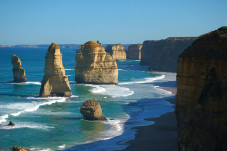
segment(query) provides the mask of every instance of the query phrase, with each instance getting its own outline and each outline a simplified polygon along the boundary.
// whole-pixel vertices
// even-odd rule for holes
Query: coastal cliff
[[[112,59],[119,60],[125,60],[126,58],[126,53],[124,49],[124,46],[120,44],[116,44],[112,45],[108,45],[106,48],[106,52],[107,52],[114,58]]]
[[[117,84],[118,82],[118,70],[116,61],[112,58],[110,54],[106,52],[102,45],[94,41],[90,41],[82,45],[80,51],[77,53],[76,58],[76,62],[77,62],[75,70],[75,81],[78,83],[83,83],[104,84]]]
[[[177,75],[176,114],[177,118],[179,147],[181,151],[190,151],[194,150],[199,151],[227,151],[227,77],[227,27],[223,27],[201,36],[188,48],[179,56]]]
[[[71,88],[69,84],[68,77],[69,76],[65,76],[65,70],[62,63],[62,54],[60,51],[60,47],[54,43],[52,43],[49,47],[45,59],[45,73],[43,78],[41,87],[40,92],[40,96],[44,97],[51,96],[65,96],[67,97],[72,95]]]
[[[25,73],[25,69],[22,68],[21,64],[21,60],[16,55],[12,55],[11,60],[13,67],[13,72],[14,82],[26,82],[27,80],[26,74]]]
[[[127,55],[127,59],[140,60],[141,58],[141,50],[143,46],[142,44],[131,44],[133,45],[129,45],[128,48]]]
[[[150,66],[150,69],[153,70],[157,71],[176,72],[177,70],[177,63],[178,57],[185,49],[191,45],[196,38],[192,37],[172,37],[162,40],[152,40],[144,41],[143,46],[141,52],[141,65],[145,65]]]

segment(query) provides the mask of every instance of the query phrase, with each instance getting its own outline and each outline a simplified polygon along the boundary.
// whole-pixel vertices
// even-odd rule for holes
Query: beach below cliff
[[[169,112],[156,118],[150,118],[145,120],[149,121],[153,121],[156,123],[155,124],[148,126],[135,127],[136,132],[135,139],[127,142],[130,145],[125,149],[121,151],[139,151],[137,150],[144,151],[148,151],[152,150],[157,151],[168,151],[166,150],[178,151],[177,137],[178,137],[177,127],[176,116],[174,112],[173,110],[173,112]],[[167,90],[172,92],[172,94],[176,95],[176,91],[177,91],[176,87],[157,87],[159,88]],[[175,98],[165,100],[175,105],[176,101]]]

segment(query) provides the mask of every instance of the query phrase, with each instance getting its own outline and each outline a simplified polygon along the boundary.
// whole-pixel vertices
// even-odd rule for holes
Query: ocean
[[[63,63],[69,80],[73,95],[69,98],[61,97],[38,98],[42,78],[44,74],[45,56],[48,48],[18,48],[10,47],[8,48],[0,48],[0,142],[0,150],[9,150],[14,146],[19,146],[28,148],[35,151],[46,150],[92,150],[96,151],[101,150],[119,150],[127,147],[126,141],[134,139],[136,131],[132,127],[151,125],[155,123],[144,119],[153,118],[174,110],[174,106],[165,99],[176,97],[171,92],[158,88],[158,86],[176,87],[176,73],[154,72],[148,71],[148,67],[144,66],[140,66],[139,60],[132,60],[118,61],[119,77],[119,85],[107,85],[77,84],[75,81],[75,69],[76,64],[75,59],[76,54],[73,49],[65,48],[60,49],[63,55]],[[105,117],[107,117],[108,121],[85,121],[80,113],[80,107],[86,99],[97,99],[100,103]],[[12,54],[18,55],[22,62],[22,66],[25,70],[28,82],[20,83],[13,83],[13,77],[11,59]],[[12,120],[15,124],[13,127],[5,126]]]

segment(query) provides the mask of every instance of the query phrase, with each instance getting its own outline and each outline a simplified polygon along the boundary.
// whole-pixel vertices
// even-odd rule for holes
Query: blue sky
[[[90,40],[98,40],[103,43],[141,43],[145,40],[157,40],[175,36],[197,36],[216,29],[227,24],[227,0],[0,0],[0,44],[8,45],[21,44],[50,44],[51,42],[55,42],[59,44],[80,44]]]

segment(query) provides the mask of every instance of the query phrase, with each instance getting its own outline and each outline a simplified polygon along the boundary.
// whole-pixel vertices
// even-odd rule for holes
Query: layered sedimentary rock
[[[127,55],[127,59],[140,60],[141,58],[141,50],[143,45],[141,44],[131,44],[133,45],[129,45],[128,48]]]
[[[15,146],[13,146],[12,151],[31,151],[29,149]]]
[[[143,46],[141,52],[141,65],[145,65],[150,66],[151,71],[152,70],[159,71],[176,72],[177,70],[177,63],[179,55],[188,47],[191,45],[196,38],[192,37],[172,37],[162,40],[154,40],[144,41]]]
[[[90,41],[82,45],[80,51],[77,53],[76,58],[76,62],[77,62],[75,70],[75,81],[78,83],[83,83],[104,84],[117,84],[118,82],[118,70],[116,61],[112,58],[110,54],[106,52],[102,45],[94,41]]]
[[[126,58],[126,53],[124,49],[124,46],[120,44],[116,44],[112,45],[108,45],[106,48],[106,52],[107,52],[114,58],[112,59],[119,60],[125,60]]]
[[[102,112],[101,106],[100,105],[98,101],[94,99],[90,99],[90,100],[85,101],[81,107],[80,110],[81,113],[86,120],[107,120],[104,116]]]
[[[51,96],[65,96],[67,97],[72,95],[72,94],[68,79],[68,76],[65,76],[65,70],[62,63],[62,54],[60,51],[60,47],[54,43],[53,43],[49,46],[48,51],[45,57],[45,73],[43,78],[41,87],[40,92],[40,96],[44,97]]]
[[[27,77],[26,76],[25,71],[21,66],[21,60],[16,55],[12,55],[11,61],[13,65],[13,70],[14,82],[25,82],[27,81]]]
[[[222,27],[217,30],[201,36],[188,48],[179,56],[179,61],[177,75],[177,83],[176,110],[177,121],[178,125],[179,145],[181,151],[226,151],[227,149],[227,27]]]

